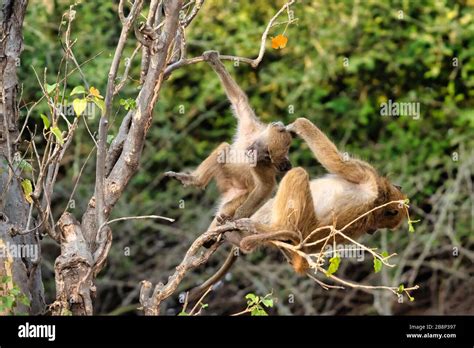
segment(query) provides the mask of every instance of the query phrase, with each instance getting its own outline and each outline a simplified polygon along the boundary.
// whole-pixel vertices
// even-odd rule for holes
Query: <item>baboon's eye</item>
[[[385,216],[394,216],[398,215],[399,211],[396,209],[392,209],[394,210],[386,210],[384,213]]]
[[[402,189],[402,187],[398,185],[394,185],[394,187],[396,187],[400,192]]]

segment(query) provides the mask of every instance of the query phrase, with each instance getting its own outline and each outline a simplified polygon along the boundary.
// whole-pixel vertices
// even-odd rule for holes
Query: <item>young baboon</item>
[[[321,130],[305,118],[300,118],[286,128],[302,138],[308,145],[317,159],[329,173],[321,178],[310,181],[305,169],[295,168],[288,172],[282,180],[275,198],[269,201],[251,217],[255,234],[242,238],[240,245],[241,250],[248,252],[271,240],[288,240],[296,244],[305,238],[318,227],[330,225],[335,221],[337,230],[375,207],[391,201],[406,199],[398,186],[392,185],[388,179],[379,175],[375,169],[367,162],[355,159],[344,159],[335,146]],[[352,224],[343,233],[355,240],[366,233],[372,234],[379,228],[397,228],[406,217],[406,211],[403,205],[393,203],[371,213]],[[292,257],[293,268],[299,273],[305,273],[308,266],[307,261],[295,253]],[[320,240],[329,234],[329,228],[314,234],[308,242]],[[318,252],[321,248],[322,242],[303,252]],[[343,236],[337,236],[335,242],[344,243]]]
[[[205,60],[219,76],[228,98],[232,105],[238,124],[236,135],[232,144],[223,143],[217,148],[191,173],[184,173],[168,172],[164,175],[180,180],[184,186],[190,185],[204,188],[214,177],[221,195],[220,201],[216,216],[210,227],[211,228],[230,219],[237,219],[249,217],[262,206],[271,195],[276,185],[276,176],[278,172],[285,172],[292,168],[288,158],[288,151],[292,137],[281,122],[265,124],[258,119],[248,102],[248,97],[233,79],[219,59],[219,54],[215,51],[209,51],[202,54]]]

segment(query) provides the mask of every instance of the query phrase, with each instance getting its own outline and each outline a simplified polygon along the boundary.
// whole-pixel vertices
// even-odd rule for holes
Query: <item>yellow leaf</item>
[[[31,181],[29,179],[25,179],[21,181],[21,187],[22,187],[25,199],[31,204],[33,203],[33,201],[31,197],[33,190]]]
[[[98,98],[103,99],[103,98],[100,94],[99,90],[94,87],[91,86],[89,89],[89,93],[90,95]]]
[[[73,108],[75,112],[77,117],[78,117],[83,113],[87,106],[87,100],[85,99],[75,99],[72,104],[73,104]]]
[[[285,36],[281,34],[280,34],[275,37],[272,37],[271,41],[272,43],[272,48],[275,49],[280,49],[285,48],[288,41],[288,38]]]

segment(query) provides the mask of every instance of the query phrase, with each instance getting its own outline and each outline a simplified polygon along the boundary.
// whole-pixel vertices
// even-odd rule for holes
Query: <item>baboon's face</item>
[[[278,171],[285,172],[291,169],[292,167],[288,157],[288,153],[292,138],[291,134],[286,129],[283,123],[279,122],[269,124],[262,134],[249,148],[249,150],[255,151],[257,163],[272,163]]]
[[[398,227],[407,217],[406,207],[402,204],[397,203],[393,203],[375,212],[375,219],[377,228],[385,228],[394,229]],[[404,200],[408,197],[401,192],[401,187],[391,184],[387,178],[381,178],[380,189],[380,196],[377,205],[379,205],[397,200]]]

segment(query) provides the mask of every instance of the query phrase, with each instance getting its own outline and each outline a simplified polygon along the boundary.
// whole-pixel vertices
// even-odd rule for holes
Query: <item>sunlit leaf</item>
[[[100,94],[99,90],[92,86],[89,89],[89,94],[94,97],[98,98],[103,99],[103,98]]]
[[[261,302],[263,302],[261,303],[267,307],[273,307],[273,305],[274,303],[272,298],[262,298]]]
[[[105,111],[105,105],[104,101],[98,98],[94,98],[93,101],[100,109],[103,114]]]
[[[327,277],[328,276],[335,273],[338,270],[341,260],[340,256],[337,254],[329,260],[330,262],[328,269],[326,272]]]
[[[51,94],[57,87],[58,85],[59,84],[55,83],[51,85],[47,84],[45,84],[45,89],[48,94]]]
[[[46,115],[42,114],[40,116],[42,119],[44,126],[45,129],[49,129],[50,125],[50,123],[49,119]]]
[[[56,139],[57,140],[59,144],[63,145],[64,143],[64,141],[61,130],[56,126],[51,128],[52,133],[55,135]]]
[[[74,113],[75,111],[77,117],[81,116],[81,115],[87,107],[87,100],[84,98],[80,98],[82,99],[75,99],[72,104],[74,104],[73,105]]]
[[[25,198],[31,205],[33,202],[31,195],[33,191],[33,189],[31,181],[28,179],[24,179],[21,181],[21,185],[24,195]]]
[[[71,96],[77,94],[85,94],[86,92],[85,88],[82,86],[76,86],[71,92],[70,94]]]
[[[378,258],[374,258],[373,265],[375,273],[377,273],[381,271],[382,267],[382,263]]]

